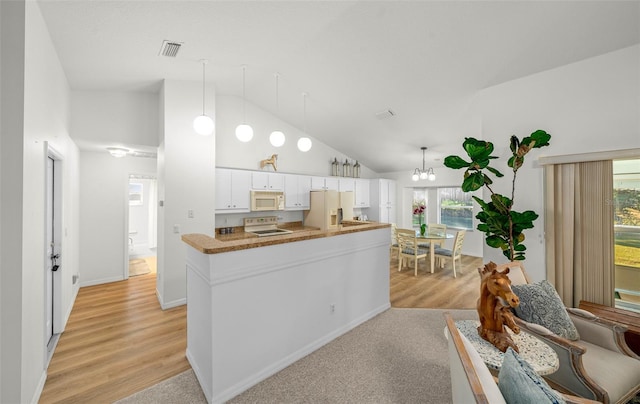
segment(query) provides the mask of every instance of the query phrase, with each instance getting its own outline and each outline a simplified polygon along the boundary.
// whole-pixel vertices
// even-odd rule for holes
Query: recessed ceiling
[[[456,115],[481,89],[640,43],[640,3],[635,1],[198,1],[38,1],[72,90],[157,91],[161,79],[198,80],[200,71],[195,64],[201,59],[209,59],[207,81],[215,82],[217,94],[242,95],[237,69],[247,64],[247,100],[293,124],[300,124],[299,93],[307,91],[307,131],[311,136],[348,155],[377,172],[411,170],[415,160],[404,158],[408,153],[419,157],[419,145],[429,144],[428,161],[457,152],[462,138],[456,126]],[[159,47],[165,39],[184,43],[176,57],[158,57]],[[273,72],[280,72],[278,112],[273,103]],[[375,115],[392,107],[394,118],[380,120]]]

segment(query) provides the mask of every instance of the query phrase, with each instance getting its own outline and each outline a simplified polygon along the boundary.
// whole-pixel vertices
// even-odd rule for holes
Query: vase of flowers
[[[424,204],[421,203],[417,203],[419,204],[414,205],[413,212],[413,214],[418,216],[419,226],[421,235],[424,235],[426,230],[426,224],[423,223],[423,216],[426,208]]]

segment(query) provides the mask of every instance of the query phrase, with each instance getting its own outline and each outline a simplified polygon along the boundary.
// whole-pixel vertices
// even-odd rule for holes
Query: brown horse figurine
[[[278,156],[277,154],[273,154],[270,158],[266,159],[260,161],[260,168],[263,169],[266,165],[270,165],[273,167],[274,171],[277,171],[277,160]]]
[[[481,324],[478,328],[479,335],[504,353],[510,345],[517,352],[519,352],[517,347],[504,327],[508,326],[516,335],[521,331],[513,319],[513,315],[509,307],[517,307],[519,304],[519,298],[514,293],[511,288],[511,282],[507,275],[509,272],[509,268],[501,272],[497,271],[495,263],[490,262],[482,269],[478,268],[481,278],[480,297],[478,301],[477,308]],[[503,305],[499,298],[507,302],[509,306]]]

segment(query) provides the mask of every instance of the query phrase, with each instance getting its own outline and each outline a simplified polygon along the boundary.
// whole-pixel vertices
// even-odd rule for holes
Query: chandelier
[[[433,168],[425,169],[425,152],[427,149],[427,147],[421,147],[423,157],[422,166],[422,171],[417,167],[411,177],[413,181],[423,180],[427,179],[430,181],[434,181],[436,178]]]

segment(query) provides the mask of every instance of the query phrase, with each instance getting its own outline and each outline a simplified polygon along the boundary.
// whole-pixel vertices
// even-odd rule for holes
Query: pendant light
[[[214,124],[213,119],[205,114],[205,67],[208,62],[205,58],[200,61],[202,63],[203,77],[203,92],[202,99],[203,109],[202,114],[194,119],[193,125],[194,129],[198,134],[203,135],[212,135],[214,128]]]
[[[310,150],[312,146],[312,140],[308,137],[304,136],[299,139],[297,143],[298,149],[303,152],[306,152]],[[303,99],[303,131],[306,135],[306,99],[307,93],[302,93]]]
[[[253,137],[253,130],[251,126],[246,123],[246,111],[245,88],[245,75],[246,65],[242,65],[242,86],[243,110],[242,123],[236,127],[235,134],[238,139],[242,142],[249,142]]]
[[[270,135],[269,139],[271,144],[275,147],[281,147],[285,142],[285,136],[283,132],[278,130],[274,130]],[[275,74],[276,86],[276,115],[279,111],[278,86],[279,74],[277,73]]]
[[[436,178],[433,168],[425,169],[425,152],[427,149],[427,147],[421,147],[423,158],[422,171],[417,167],[411,177],[413,181],[423,180],[427,179],[430,181],[434,181]]]

